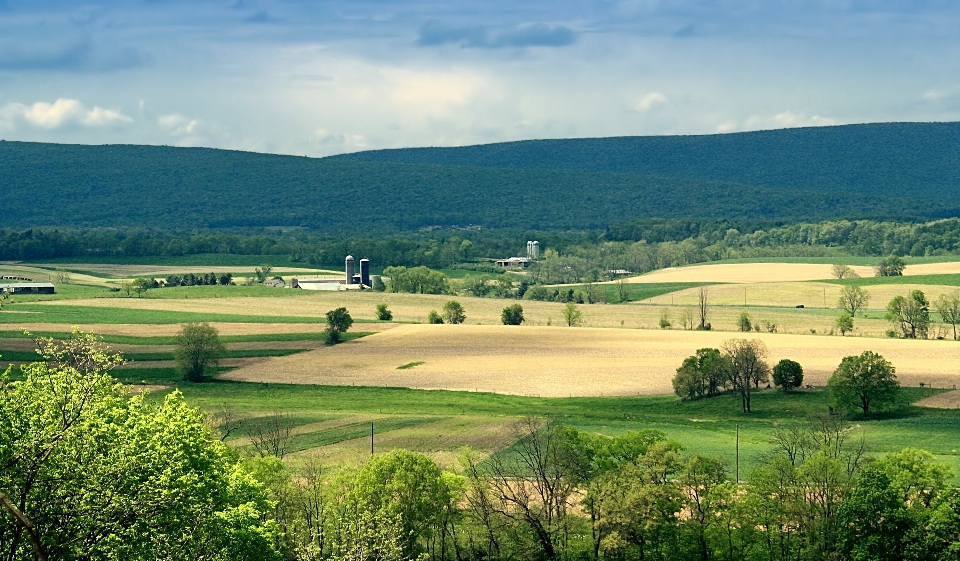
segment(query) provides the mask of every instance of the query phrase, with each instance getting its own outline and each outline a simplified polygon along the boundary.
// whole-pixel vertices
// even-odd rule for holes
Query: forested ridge
[[[709,135],[659,136],[534,140],[450,148],[413,148],[371,151],[337,156],[348,160],[479,166],[501,168],[612,172],[687,179],[717,181],[844,194],[856,193],[902,197],[932,197],[953,206],[960,198],[960,123],[878,123],[853,125],[786,129]]]
[[[476,225],[486,228],[514,228],[550,231],[598,229],[641,218],[661,218],[791,223],[841,218],[909,219],[922,220],[960,215],[960,156],[956,123],[831,127],[696,137],[641,137],[523,142],[452,149],[417,149],[367,153],[320,159],[208,149],[121,145],[95,146],[0,142],[0,225],[9,228],[52,227],[130,227],[167,229],[297,227],[334,234],[376,234],[416,230],[423,227]]]

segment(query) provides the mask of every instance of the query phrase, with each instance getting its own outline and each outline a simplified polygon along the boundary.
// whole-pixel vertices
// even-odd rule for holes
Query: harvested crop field
[[[672,392],[671,379],[683,359],[702,347],[720,347],[725,340],[739,336],[734,333],[541,327],[403,325],[386,332],[333,347],[286,357],[270,358],[259,364],[229,372],[223,377],[234,380],[302,384],[384,386],[490,392],[547,397],[664,394]],[[762,333],[746,335],[764,341],[770,351],[770,363],[789,357],[804,365],[807,382],[822,386],[843,357],[871,349],[883,355],[897,367],[899,375],[905,385],[932,384],[938,388],[960,384],[960,346],[953,342],[829,337]],[[406,369],[397,368],[414,362],[423,363]]]
[[[960,408],[960,390],[954,390],[928,397],[917,402],[914,404],[926,407],[949,409],[955,409]]]
[[[724,283],[757,283],[790,282],[833,279],[831,265],[791,263],[726,263],[667,268],[636,277],[628,278],[626,282],[643,283],[695,282]],[[945,262],[908,265],[904,271],[904,276],[960,273],[960,262]],[[875,273],[873,267],[861,266],[853,266],[852,268],[860,277],[872,277]]]

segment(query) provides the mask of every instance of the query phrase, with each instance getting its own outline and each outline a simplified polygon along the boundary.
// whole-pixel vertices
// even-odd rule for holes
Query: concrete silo
[[[355,274],[355,261],[353,255],[348,255],[345,259],[345,268],[346,284],[353,284],[353,278]]]

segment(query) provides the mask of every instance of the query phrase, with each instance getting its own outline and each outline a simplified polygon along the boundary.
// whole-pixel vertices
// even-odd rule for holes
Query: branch
[[[25,515],[10,502],[5,494],[0,493],[0,501],[11,513],[24,528],[30,537],[32,543],[39,560],[42,561],[47,561],[47,557],[43,550],[42,546],[33,526]]]

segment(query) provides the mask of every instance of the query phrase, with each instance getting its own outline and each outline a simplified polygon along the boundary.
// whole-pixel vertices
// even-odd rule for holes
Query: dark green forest
[[[960,123],[879,123],[855,125],[789,129],[695,136],[662,136],[535,140],[453,148],[413,148],[364,152],[339,156],[340,159],[419,164],[460,165],[502,168],[624,173],[681,179],[723,181],[741,184],[815,191],[836,195],[855,194],[932,199],[953,207],[960,199]]]
[[[960,215],[957,124],[912,124],[822,128],[698,137],[644,137],[526,142],[452,149],[422,149],[367,153],[321,159],[208,149],[126,145],[93,146],[0,142],[0,225],[7,228],[56,227],[124,227],[174,229],[297,227],[336,235],[385,234],[438,226],[473,226],[553,231],[605,229],[608,225],[646,218],[794,223],[843,218],[903,219],[924,220]]]

